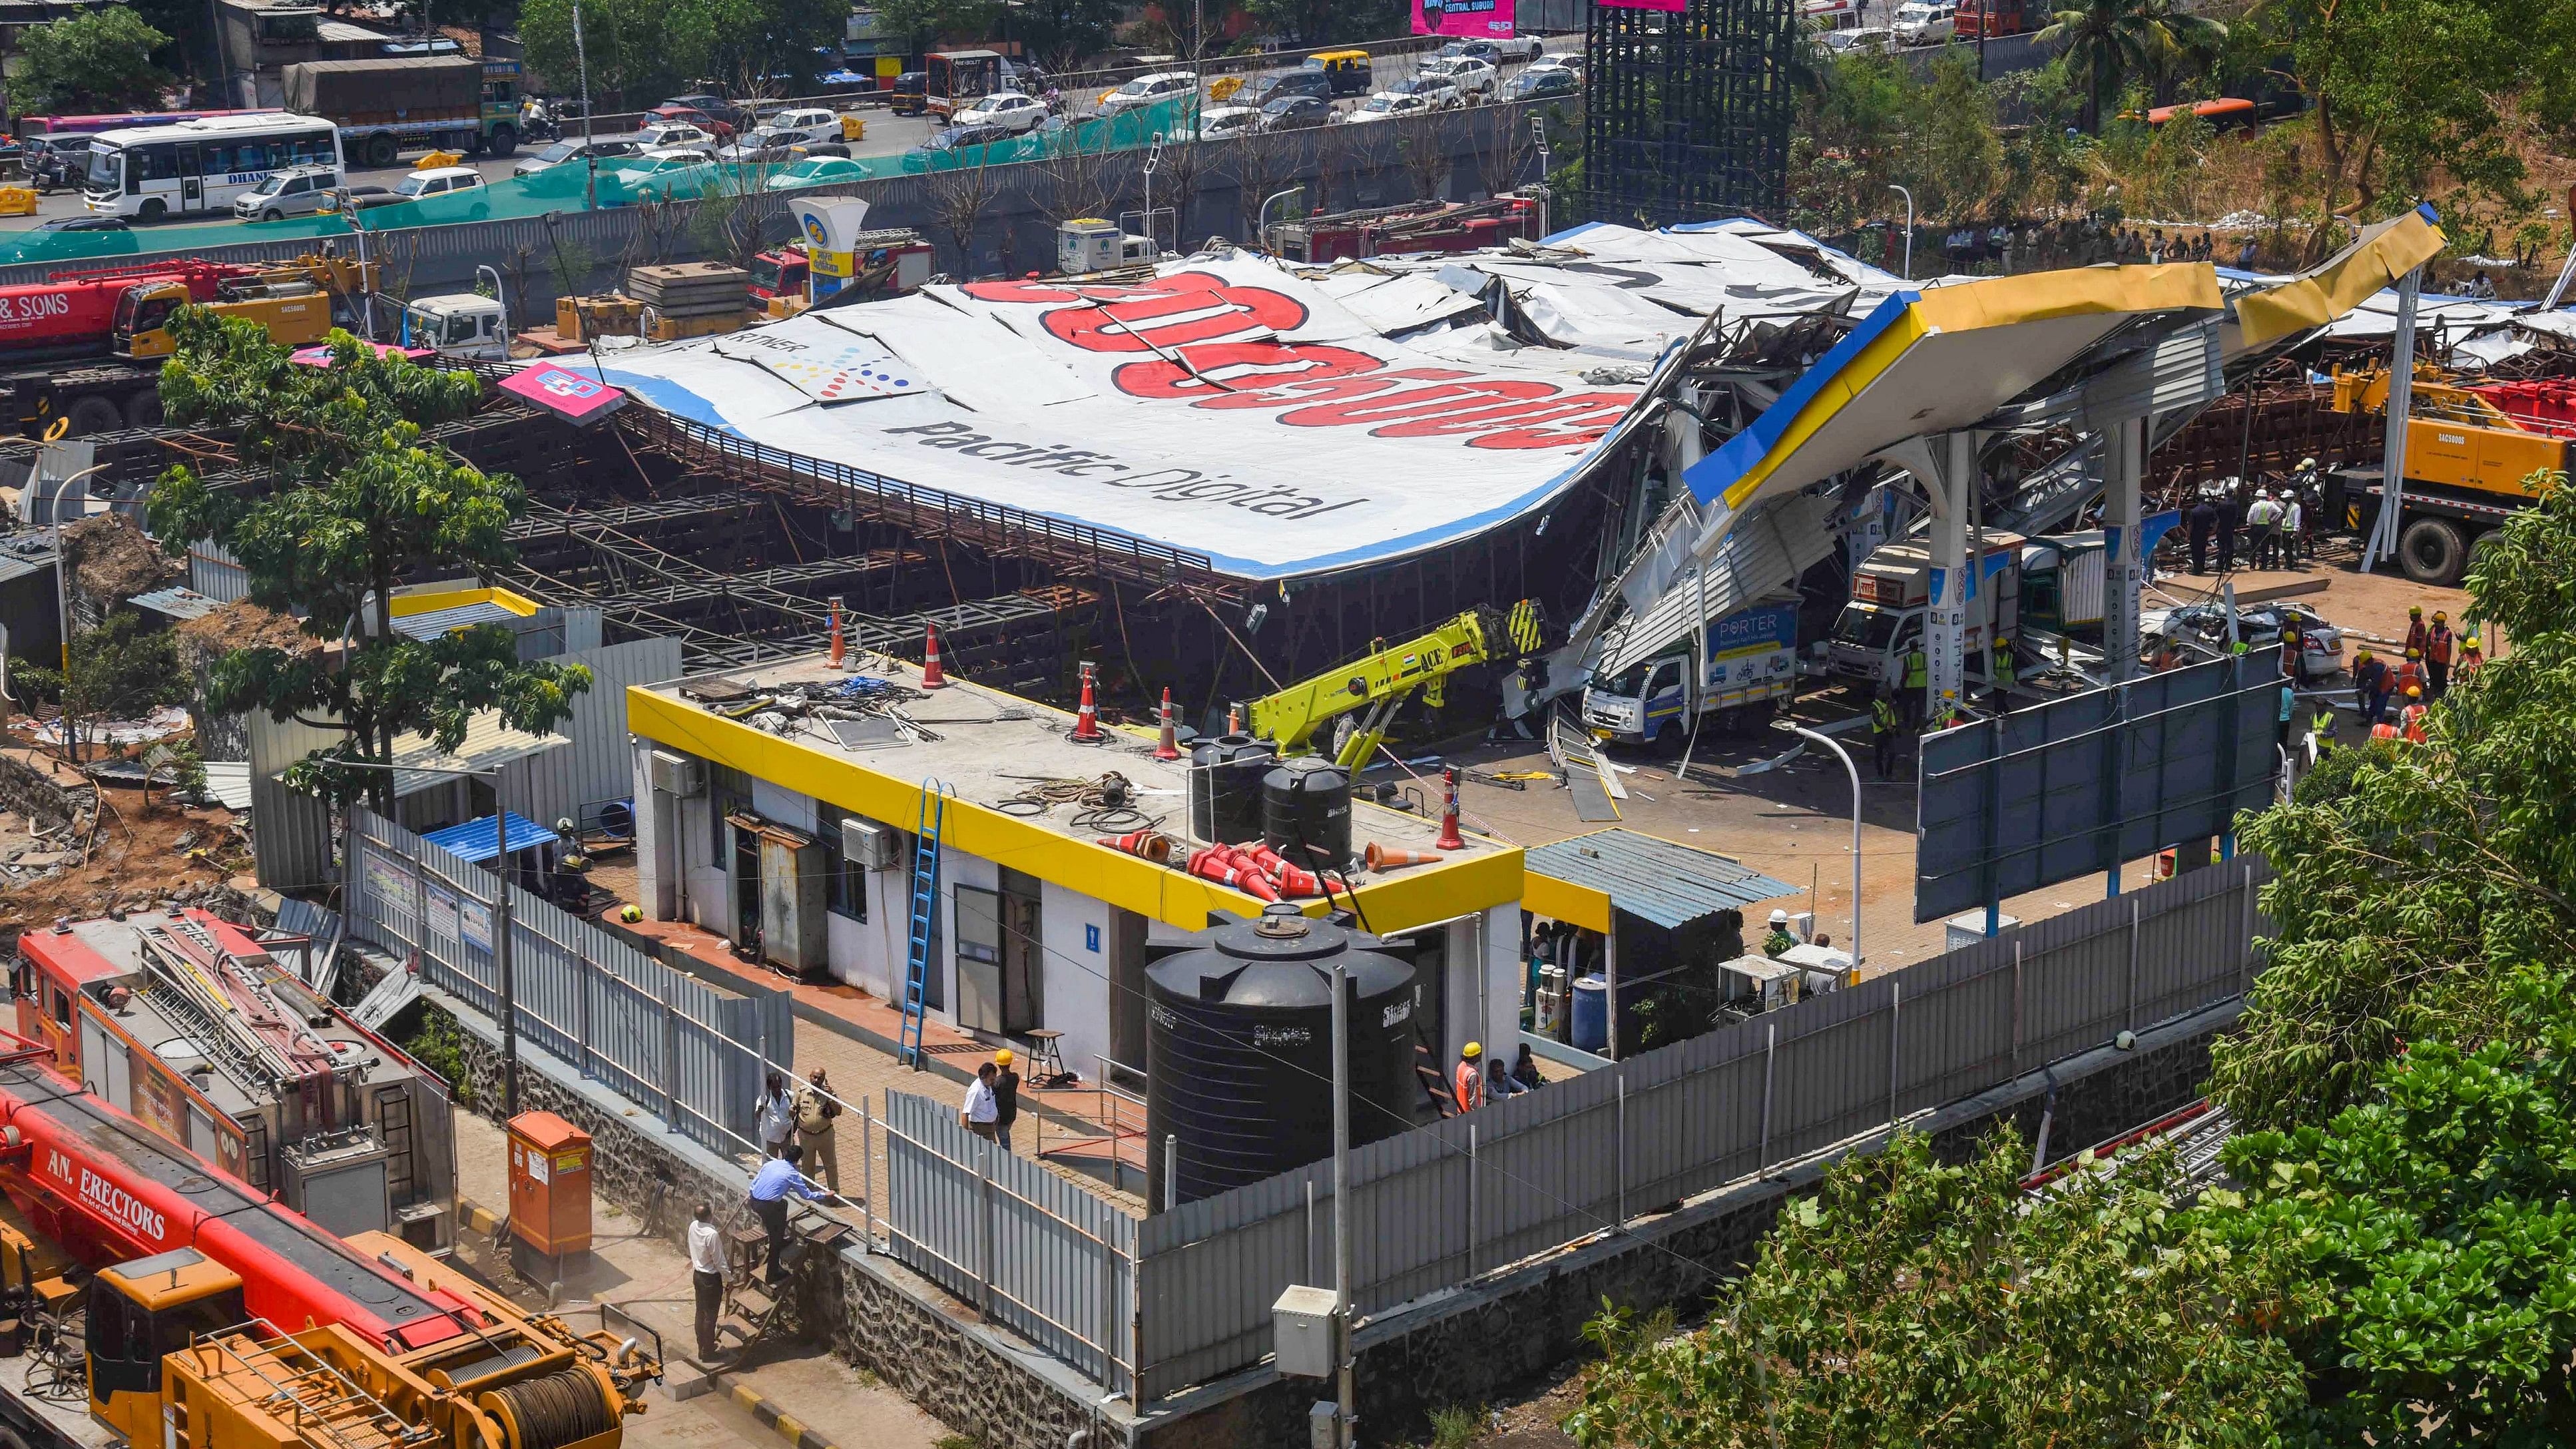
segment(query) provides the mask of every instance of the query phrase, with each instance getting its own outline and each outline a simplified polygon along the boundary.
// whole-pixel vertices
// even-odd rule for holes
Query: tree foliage
[[[76,763],[89,756],[106,721],[143,717],[164,706],[181,703],[189,698],[189,681],[178,665],[173,636],[166,630],[153,629],[130,607],[111,611],[100,626],[75,635],[68,649],[68,670],[23,663],[14,670],[14,678],[36,698],[59,706],[64,759]]]
[[[2232,1251],[2201,1231],[2202,1217],[2175,1200],[2170,1159],[2151,1157],[2112,1172],[2084,1171],[2059,1193],[2034,1201],[2017,1184],[2028,1149],[2010,1129],[1999,1129],[1964,1167],[1939,1164],[1920,1134],[1901,1134],[1883,1155],[1848,1159],[1828,1169],[1817,1195],[1787,1209],[1748,1274],[1722,1291],[1706,1328],[1661,1342],[1644,1341],[1624,1315],[1609,1313],[1591,1329],[1609,1353],[1568,1427],[1583,1445],[1652,1449],[1727,1449],[1784,1446],[2194,1445],[2263,1444],[2277,1415],[2301,1400],[2298,1360],[2253,1326],[2284,1311],[2277,1263],[2259,1251]]]
[[[2314,160],[2324,187],[2323,210],[2372,218],[2433,190],[2438,179],[2493,199],[2517,201],[2526,170],[2515,144],[2522,108],[2543,125],[2564,126],[2576,112],[2576,6],[2552,0],[2275,0],[2260,12],[2266,33],[2289,50],[2291,78],[2313,105]]]
[[[184,308],[171,327],[179,350],[164,366],[160,394],[173,424],[223,421],[240,425],[239,459],[265,475],[264,491],[216,485],[188,465],[173,466],[148,503],[154,532],[173,552],[210,538],[241,558],[255,603],[304,614],[307,633],[352,642],[340,661],[263,647],[231,651],[214,665],[208,705],[221,713],[253,708],[345,732],[342,742],[307,759],[296,780],[346,799],[364,793],[382,810],[389,803],[390,777],[384,770],[326,771],[327,758],[389,762],[397,733],[417,729],[448,750],[461,742],[471,715],[492,709],[517,730],[540,731],[561,720],[591,679],[585,668],[520,663],[511,631],[488,624],[422,642],[397,633],[391,623],[391,588],[425,571],[489,570],[510,560],[507,527],[524,503],[515,480],[483,474],[422,440],[423,425],[465,415],[480,395],[479,379],[378,355],[344,331],[332,333],[333,361],[326,369],[298,365],[256,325]]]
[[[172,39],[122,5],[26,27],[20,42],[22,58],[11,78],[10,97],[14,114],[98,113],[149,108],[176,78],[151,62],[151,54]]]
[[[2474,616],[2501,625],[2514,648],[2456,686],[2432,713],[2427,747],[2339,750],[2287,806],[2246,818],[2240,837],[2279,873],[2263,899],[2277,927],[2242,1030],[2217,1045],[2213,1090],[2246,1123],[2284,1127],[2321,1122],[2348,1103],[2405,1041],[2437,1037],[2472,1050],[2510,1028],[2503,986],[2522,962],[2576,957],[2576,557],[2576,493],[2557,487],[2487,540],[2468,582]]]
[[[2038,44],[2060,48],[2074,71],[2086,78],[2083,128],[2096,131],[2130,79],[2151,77],[2192,61],[2213,56],[2227,33],[2223,25],[2182,8],[2175,0],[2079,0],[2069,8],[2057,11],[2035,38]]]
[[[603,111],[627,106],[646,107],[680,91],[687,75],[672,50],[669,26],[671,7],[660,0],[581,0],[582,39],[593,103]],[[574,0],[525,0],[520,13],[519,30],[529,66],[570,89],[581,72],[573,32]]]
[[[2375,1092],[2325,1126],[2244,1136],[2227,1148],[2230,1170],[2260,1186],[2244,1210],[2213,1223],[2230,1246],[2257,1254],[2294,1253],[2310,1281],[2313,1312],[2283,1325],[2308,1370],[2310,1404],[2288,1418],[2292,1438],[2318,1445],[2418,1443],[2564,1445],[2576,1436],[2576,1112],[2576,1008],[2558,971],[2528,963],[2512,973],[2510,1018],[2533,1048],[2499,1038],[2471,1051],[2441,1040],[2424,1042],[2378,1072]]]

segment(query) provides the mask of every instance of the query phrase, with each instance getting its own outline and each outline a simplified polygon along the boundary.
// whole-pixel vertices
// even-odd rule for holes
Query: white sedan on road
[[[1436,107],[1424,95],[1389,90],[1377,93],[1341,119],[1350,124],[1355,124],[1431,114]]]
[[[1902,44],[1913,46],[1944,43],[1952,39],[1955,32],[1956,5],[1948,0],[1909,0],[1895,11],[1892,28],[1895,38]]]
[[[1042,100],[1018,92],[1004,91],[987,95],[955,113],[952,123],[959,126],[992,125],[1015,134],[1022,134],[1036,129],[1044,123],[1050,113]]]
[[[1418,72],[1418,78],[1443,80],[1455,87],[1462,98],[1473,100],[1492,100],[1501,80],[1498,71],[1490,62],[1472,57],[1437,58],[1425,63]]]

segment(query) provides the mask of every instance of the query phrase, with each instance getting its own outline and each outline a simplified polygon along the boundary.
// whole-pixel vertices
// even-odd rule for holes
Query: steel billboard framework
[[[1586,27],[1585,151],[1577,208],[1586,219],[1654,227],[1748,212],[1779,221],[1785,212],[1787,156],[1793,108],[1790,72],[1799,34],[1792,0],[1683,0],[1684,8],[1669,11],[1592,5]]]
[[[2225,834],[2238,810],[2263,808],[2274,801],[2281,677],[2270,650],[2151,675],[1927,736],[1923,742],[1918,810],[1917,921],[1929,921],[2064,880],[2112,869],[2171,845]]]

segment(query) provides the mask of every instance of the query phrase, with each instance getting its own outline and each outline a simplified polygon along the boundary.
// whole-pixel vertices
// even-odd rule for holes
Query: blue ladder
[[[950,787],[934,779],[924,779],[916,826],[907,959],[897,1063],[926,1070],[922,1042],[926,987],[937,907],[941,834],[946,800],[955,793]]]

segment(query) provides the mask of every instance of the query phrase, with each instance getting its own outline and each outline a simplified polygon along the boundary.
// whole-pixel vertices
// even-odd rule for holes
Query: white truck
[[[1928,546],[1911,542],[1884,545],[1862,562],[1853,579],[1852,596],[1835,623],[1828,645],[1826,668],[1830,674],[1860,683],[1898,687],[1903,683],[1904,659],[1922,638],[1933,573]],[[1994,532],[1986,535],[1980,572],[1985,582],[1969,602],[1965,638],[1965,674],[1969,681],[1983,683],[1987,617],[1991,614],[1999,647],[2018,638],[2022,551],[2027,541],[2017,534]]]
[[[2099,647],[2105,614],[2107,537],[2102,529],[2032,538],[2022,549],[2019,613],[2022,630],[2061,635]]]
[[[508,361],[510,337],[506,309],[500,300],[469,293],[416,298],[403,307],[400,322],[400,342],[406,347],[430,349],[445,357],[473,361]]]
[[[1756,604],[1712,622],[1707,629],[1707,651],[1698,702],[1699,717],[1720,729],[1738,728],[1756,711],[1766,718],[1777,702],[1792,697],[1796,688],[1798,603],[1791,599]],[[1585,688],[1582,719],[1596,737],[1626,744],[1654,743],[1676,749],[1693,724],[1685,676],[1695,641],[1686,637],[1664,652],[1634,664],[1612,678]]]

